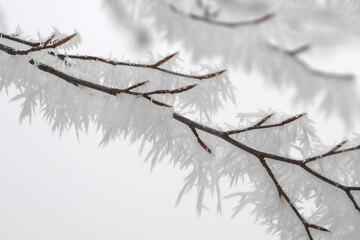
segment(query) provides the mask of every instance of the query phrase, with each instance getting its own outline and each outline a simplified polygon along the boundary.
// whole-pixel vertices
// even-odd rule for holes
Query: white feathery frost
[[[177,204],[185,193],[195,188],[198,196],[196,207],[199,214],[206,208],[206,196],[216,195],[218,202],[217,211],[221,213],[222,191],[222,181],[229,180],[231,196],[240,200],[234,209],[234,216],[244,207],[250,205],[254,206],[254,215],[259,222],[267,226],[270,233],[278,234],[281,239],[359,239],[360,220],[358,211],[360,183],[359,151],[351,150],[359,147],[359,136],[355,136],[353,140],[330,147],[321,144],[310,121],[304,113],[294,116],[268,111],[238,114],[238,124],[219,128],[211,122],[211,118],[222,109],[224,100],[234,101],[234,93],[226,74],[221,70],[207,66],[199,71],[187,72],[179,69],[178,57],[170,54],[162,57],[150,55],[149,59],[138,62],[120,62],[115,59],[107,59],[70,54],[80,41],[80,37],[63,35],[56,30],[52,37],[27,42],[40,43],[40,49],[0,37],[0,90],[14,89],[19,93],[12,100],[23,101],[20,117],[21,121],[39,112],[51,125],[54,132],[61,133],[72,128],[77,132],[86,131],[92,124],[103,134],[102,145],[124,138],[150,147],[146,159],[153,167],[161,161],[168,160],[178,167],[191,169],[179,194]],[[253,188],[249,191],[238,192],[238,186],[243,178],[248,178]],[[62,47],[55,45],[63,40]],[[249,38],[253,36],[249,27]]]

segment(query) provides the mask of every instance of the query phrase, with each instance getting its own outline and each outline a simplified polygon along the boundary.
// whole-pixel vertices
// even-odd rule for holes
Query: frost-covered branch
[[[76,44],[74,36],[67,41],[63,41],[54,48],[47,48],[54,39],[68,39],[55,33],[49,38],[35,51],[28,51],[25,55],[22,44],[28,45],[25,40],[8,38],[0,41],[0,90],[13,86],[21,93],[14,99],[25,99],[23,107],[22,118],[30,116],[38,103],[45,118],[54,123],[53,130],[63,131],[73,125],[77,131],[92,122],[102,129],[104,134],[103,144],[122,135],[133,141],[141,141],[152,145],[148,156],[153,165],[166,157],[183,167],[193,167],[179,198],[193,187],[198,188],[198,199],[197,208],[199,213],[203,207],[204,194],[208,190],[215,189],[220,200],[219,181],[228,177],[232,180],[247,175],[254,186],[254,192],[239,193],[240,203],[236,210],[247,204],[255,205],[256,216],[269,226],[270,230],[278,233],[282,239],[315,239],[325,233],[325,239],[350,238],[359,238],[360,211],[358,194],[360,190],[359,140],[344,141],[330,148],[322,146],[317,148],[313,143],[319,145],[305,114],[284,117],[273,113],[245,116],[250,124],[230,127],[223,129],[203,119],[196,121],[184,111],[192,110],[211,120],[210,114],[205,111],[217,111],[220,100],[227,97],[231,99],[232,91],[218,73],[204,82],[195,77],[190,79],[178,74],[151,75],[160,72],[154,68],[145,68],[148,72],[141,72],[142,68],[136,68],[126,65],[110,65],[106,62],[69,58],[64,54],[59,58],[61,47],[68,48]],[[167,65],[174,56],[170,55],[154,62],[154,66]],[[310,215],[306,214],[300,204],[312,201],[313,208]],[[294,151],[298,151],[301,155],[294,158]],[[341,168],[340,161],[345,161]]]
[[[168,61],[173,57],[177,55],[177,53],[174,53],[164,58],[153,64],[148,64],[130,63],[118,61],[111,60],[107,60],[103,58],[91,56],[68,55],[61,54],[57,55],[59,58],[63,59],[70,58],[68,59],[88,60],[104,62],[113,66],[126,66],[143,68],[147,68],[156,70],[170,74],[175,75],[182,77],[199,79],[200,80],[212,78],[217,76],[225,72],[225,70],[223,70],[216,72],[208,74],[200,75],[194,75],[181,73],[168,70],[160,67],[163,64]]]
[[[301,214],[284,190],[277,180],[276,176],[275,176],[267,163],[265,158],[259,158],[259,160],[267,172],[269,176],[275,185],[277,190],[279,194],[279,198],[283,198],[289,205],[297,217],[304,227],[307,235],[308,236],[310,240],[313,240],[313,238],[310,231],[310,228],[312,228],[320,231],[329,232],[329,230],[323,227],[313,224],[308,223],[308,222]]]
[[[199,135],[194,127],[190,126],[189,126],[195,137],[196,137],[197,141],[202,148],[210,154],[212,153],[211,149],[203,142],[199,136]]]
[[[115,96],[122,93],[132,95],[138,97],[142,97],[157,105],[167,107],[172,107],[164,103],[154,100],[150,95],[169,94],[178,94],[189,90],[197,86],[194,84],[186,86],[171,90],[158,90],[146,92],[135,92],[131,90],[137,88],[146,84],[148,82],[142,82],[129,87],[124,89],[115,88],[111,88],[90,82],[77,78],[73,77],[58,70],[48,65],[41,63],[39,63],[31,59],[29,63],[36,66],[39,69],[45,72],[49,73],[62,79],[69,83],[74,85],[78,87],[80,86],[89,88],[109,94]],[[37,47],[36,50],[29,50],[23,51],[19,50],[0,44],[0,50],[1,50],[11,55],[26,55],[31,52],[38,51],[49,48],[45,45],[44,47]],[[68,41],[59,40],[56,47],[62,45]],[[71,38],[65,38],[69,40],[76,35],[70,35]],[[211,75],[216,76],[219,74],[212,74]],[[54,48],[55,46],[50,47]]]
[[[156,70],[170,74],[188,78],[195,78],[200,80],[212,78],[217,76],[225,72],[225,69],[217,72],[201,75],[197,75],[185,74],[168,70],[164,68],[159,67],[164,64],[171,59],[177,55],[177,52],[165,57],[157,62],[153,64],[144,64],[124,62],[106,59],[98,57],[93,56],[61,54],[55,54],[54,52],[50,52],[47,54],[53,55],[63,60],[70,59],[75,59],[87,61],[97,61],[112,65],[113,66],[126,66],[144,68],[148,68]],[[26,55],[31,52],[55,48],[65,43],[77,35],[73,34],[60,40],[58,40],[49,45],[50,41],[55,37],[51,36],[47,41],[43,42],[32,42],[21,39],[19,39],[3,33],[0,33],[0,38],[8,39],[26,45],[33,47],[27,50],[19,50],[15,53],[12,54],[21,55]]]
[[[340,74],[334,73],[318,70],[308,64],[304,61],[297,57],[298,54],[310,49],[309,48],[309,45],[305,45],[296,49],[291,51],[287,50],[283,50],[275,45],[269,47],[280,52],[282,52],[293,59],[296,63],[306,71],[316,76],[327,79],[344,80],[353,80],[354,78],[353,74]],[[213,25],[230,28],[234,28],[255,25],[260,24],[275,17],[274,13],[267,14],[259,18],[254,20],[235,22],[225,22],[214,19],[204,16],[200,16],[192,13],[186,14],[182,12],[173,5],[170,5],[170,9],[174,12],[197,21],[201,21]]]
[[[310,49],[310,45],[305,45],[300,47],[293,50],[284,50],[276,46],[273,45],[269,47],[277,51],[285,54],[289,57],[295,62],[302,68],[306,71],[315,76],[317,76],[321,78],[337,80],[354,80],[355,76],[352,74],[333,73],[320,70],[316,69],[298,57],[299,54],[304,52]]]
[[[304,116],[305,114],[305,113],[294,116],[288,119],[284,120],[279,123],[267,125],[263,125],[266,121],[270,119],[274,114],[275,113],[271,113],[264,118],[262,119],[254,125],[243,129],[235,130],[231,130],[226,132],[226,134],[231,135],[253,130],[269,128],[278,127],[284,126],[284,125],[292,122]]]
[[[347,47],[353,36],[359,36],[359,13],[360,5],[355,1],[300,1],[232,0],[227,1],[217,0],[189,1],[176,1],[165,0],[143,1],[103,0],[112,6],[111,11],[117,16],[116,8],[122,9],[122,17],[138,24],[144,24],[155,29],[164,39],[171,43],[180,41],[195,60],[207,58],[213,58],[220,59],[223,66],[247,73],[259,73],[265,81],[282,88],[294,89],[293,100],[297,103],[303,103],[311,105],[315,99],[320,99],[319,109],[329,114],[336,113],[349,127],[360,114],[358,104],[360,100],[356,91],[356,77],[356,69],[323,68],[315,62],[328,62],[333,47]],[[139,14],[132,14],[133,10]],[[321,56],[317,53],[321,51]]]
[[[183,12],[177,8],[172,4],[170,4],[169,7],[174,13],[180,14],[186,17],[188,17],[194,20],[201,21],[210,24],[223,27],[234,28],[260,24],[274,17],[274,13],[267,14],[259,18],[257,18],[252,20],[233,22],[229,22],[221,21],[214,19],[210,18],[207,14],[205,16],[201,16],[196,14],[191,13],[187,14]]]

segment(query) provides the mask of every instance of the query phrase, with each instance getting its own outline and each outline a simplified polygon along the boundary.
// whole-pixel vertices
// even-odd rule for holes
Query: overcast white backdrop
[[[65,132],[60,139],[57,133],[52,134],[49,126],[38,114],[29,125],[28,121],[20,125],[18,121],[21,102],[8,102],[15,93],[10,91],[8,97],[4,92],[0,94],[0,240],[43,239],[125,239],[129,240],[158,239],[204,239],[208,240],[223,239],[277,239],[264,234],[265,228],[253,223],[255,219],[250,216],[251,209],[243,211],[234,219],[230,220],[232,204],[225,199],[223,217],[217,216],[215,203],[210,202],[211,213],[204,212],[203,216],[198,218],[195,210],[196,198],[194,193],[185,196],[179,207],[174,208],[177,195],[181,188],[186,171],[180,171],[165,163],[158,165],[151,174],[149,164],[143,164],[143,158],[137,154],[137,145],[132,146],[120,139],[104,147],[97,146],[102,136],[91,130],[89,135],[81,134],[79,143],[74,132]],[[145,56],[145,52],[136,51],[134,46],[121,29],[112,22],[100,0],[78,1],[64,0],[60,1],[38,0],[0,0],[2,16],[7,26],[7,33],[14,32],[17,25],[23,30],[24,34],[36,38],[38,32],[43,36],[50,35],[53,27],[70,34],[77,30],[84,40],[77,52],[90,55],[114,56],[131,60]],[[252,102],[246,101],[246,96],[242,95],[239,103],[244,111],[254,111],[258,108],[266,108],[270,107],[290,113],[298,113],[305,110],[285,103],[280,95],[270,90],[263,94],[263,98],[252,98]],[[343,134],[342,127],[320,118],[321,123],[316,125],[319,133],[328,143],[332,143]],[[242,93],[250,93],[260,87],[261,83],[256,83],[242,87]],[[182,49],[164,49],[160,43],[152,52],[163,54]],[[329,126],[333,126],[331,136],[327,135]]]

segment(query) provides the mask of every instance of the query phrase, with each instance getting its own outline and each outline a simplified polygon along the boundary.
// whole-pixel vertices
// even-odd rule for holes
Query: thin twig
[[[45,41],[43,46],[36,46],[31,48],[27,50],[17,50],[13,49],[16,51],[16,55],[27,55],[32,52],[35,52],[48,49],[54,49],[66,43],[76,36],[76,33],[73,34],[68,36],[62,39],[55,41],[51,44],[49,46],[49,43],[53,37],[52,37],[46,41]]]
[[[304,45],[299,47],[292,50],[284,50],[290,55],[295,56],[310,50],[311,47],[310,44],[306,44]]]
[[[146,95],[164,94],[176,94],[184,92],[189,90],[197,86],[197,84],[194,84],[190,85],[176,89],[172,90],[157,90],[149,92],[146,93]]]
[[[303,161],[305,165],[306,164],[326,157],[343,153],[352,151],[359,150],[360,149],[360,145],[359,145],[349,148],[341,150],[338,150],[342,145],[346,143],[345,141],[337,145],[331,150],[329,152],[312,157],[308,158]]]
[[[212,152],[210,148],[202,141],[196,130],[196,129],[191,126],[189,126],[191,130],[195,136],[200,146],[206,151],[210,154],[212,154]]]
[[[175,56],[178,55],[178,52],[176,52],[172,54],[167,56],[168,57],[165,57],[156,63],[152,65],[155,67],[158,67],[171,59]]]
[[[44,43],[36,42],[32,42],[16,37],[3,33],[0,33],[0,38],[2,38],[10,40],[14,42],[20,43],[31,47],[38,47],[42,45]]]
[[[157,65],[157,63],[161,62],[168,57],[166,57],[163,59],[154,64],[145,64],[133,63],[123,62],[119,61],[109,60],[102,58],[93,56],[89,56],[71,55],[57,54],[57,56],[61,59],[65,59],[65,58],[81,60],[88,61],[96,61],[112,65],[113,66],[124,66],[141,68],[145,68],[152,69],[163,72],[169,74],[186,78],[193,78],[199,80],[203,80],[213,78],[218,76],[224,73],[227,70],[222,70],[217,72],[201,75],[195,75],[187,74],[176,72],[162,68]],[[172,56],[176,56],[173,54],[169,55]],[[171,58],[167,59],[168,60]]]
[[[272,113],[268,115],[261,120],[256,124],[254,125],[256,126],[260,126],[266,122],[268,120],[275,114],[273,113]]]
[[[269,128],[280,127],[290,123],[306,115],[306,113],[299,114],[295,116],[289,118],[280,122],[275,124],[263,125],[262,124],[270,118],[273,114],[273,113],[264,118],[254,125],[243,129],[226,131],[225,133],[228,135],[231,135],[241,133],[248,131],[254,130],[265,129]]]
[[[184,13],[184,12],[177,8],[172,4],[169,5],[170,10],[177,14],[179,14],[190,18],[194,20],[203,22],[208,24],[229,28],[233,28],[242,27],[260,24],[265,22],[273,18],[274,18],[275,14],[274,13],[270,13],[255,19],[242,21],[232,22],[226,22],[209,18],[209,17],[200,16],[192,13],[188,14]]]
[[[337,151],[339,149],[348,142],[346,141],[348,140],[345,140],[341,142],[334,147],[329,151],[329,153],[333,153]]]
[[[131,90],[142,86],[148,83],[150,81],[145,81],[138,83],[129,87],[124,90],[129,91]]]
[[[279,47],[274,45],[270,45],[269,47],[274,50],[282,53],[291,58],[292,60],[306,71],[315,76],[321,77],[322,78],[338,80],[343,80],[350,81],[355,79],[355,76],[352,74],[334,73],[320,70],[314,68],[298,57],[299,54],[310,49],[310,45],[305,45],[298,48],[294,50],[285,50]]]
[[[55,34],[51,35],[44,43],[43,46],[47,46],[53,39],[55,36]]]

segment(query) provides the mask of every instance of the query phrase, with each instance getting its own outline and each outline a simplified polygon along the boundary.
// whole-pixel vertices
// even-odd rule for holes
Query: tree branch
[[[163,64],[170,60],[171,59],[175,56],[179,54],[178,53],[177,51],[176,53],[174,53],[166,57],[165,57],[156,63],[152,65],[155,67],[158,67]]]
[[[260,24],[274,18],[275,14],[274,13],[270,13],[258,18],[251,20],[240,21],[234,22],[226,22],[217,20],[207,17],[197,15],[192,13],[188,14],[184,13],[184,12],[177,8],[172,4],[170,4],[169,7],[172,12],[185,16],[194,20],[203,22],[209,24],[223,27],[232,28],[242,27]]]
[[[2,38],[10,40],[14,42],[20,43],[31,47],[38,47],[42,45],[42,43],[38,42],[32,42],[19,38],[3,33],[0,33],[0,38]]]
[[[326,177],[312,169],[307,164],[310,162],[334,155],[352,151],[356,151],[360,149],[360,145],[354,147],[338,150],[347,142],[344,141],[338,144],[326,153],[302,160],[295,159],[261,151],[244,144],[234,139],[229,135],[257,129],[280,127],[291,123],[305,115],[304,113],[284,120],[277,124],[263,125],[269,119],[274,115],[271,114],[262,119],[254,125],[245,129],[239,130],[223,131],[203,125],[175,112],[171,115],[173,119],[189,127],[196,138],[201,147],[212,155],[212,150],[202,141],[197,131],[199,130],[222,139],[226,142],[258,159],[275,185],[280,197],[284,198],[285,200],[304,227],[308,237],[311,240],[313,239],[310,230],[310,228],[326,232],[330,232],[326,228],[307,222],[278,181],[268,164],[266,160],[273,160],[297,166],[318,179],[344,192],[356,209],[360,212],[360,208],[350,191],[360,191],[360,187],[354,186],[346,186]],[[163,107],[172,107],[164,103],[160,102],[151,98],[150,95],[159,94],[175,94],[187,91],[195,87],[197,85],[190,85],[180,88],[172,90],[157,90],[150,92],[135,92],[131,90],[149,83],[146,81],[141,82],[124,89],[114,88],[108,87],[71,76],[63,72],[43,63],[37,62],[33,59],[30,59],[29,64],[33,65],[40,70],[56,77],[79,88],[84,87],[105,93],[114,96],[116,96],[121,93],[144,98],[156,105]],[[21,55],[18,50],[2,44],[0,44],[0,50],[10,55]],[[172,58],[172,54],[156,63],[155,65],[160,65]],[[66,42],[63,38],[63,42],[54,43],[60,45]],[[51,40],[48,40],[44,47],[53,45],[48,45]]]
[[[281,49],[281,48],[272,45],[271,48],[278,51],[283,53],[292,58],[298,65],[311,74],[318,77],[337,80],[346,80],[350,81],[355,79],[355,76],[353,74],[349,74],[333,73],[319,70],[312,67],[304,61],[300,59],[297,55],[306,51],[310,49],[310,45],[305,45],[294,50],[290,51]],[[270,13],[263,16],[257,19],[247,21],[233,22],[224,22],[213,19],[206,17],[196,15],[191,13],[187,14],[183,12],[171,4],[169,7],[173,12],[197,21],[201,21],[210,25],[219,26],[229,28],[234,28],[260,24],[269,20],[275,17],[275,13]]]
[[[327,232],[331,232],[329,230],[323,227],[313,224],[308,223],[301,214],[285,192],[281,185],[280,185],[272,171],[266,162],[265,158],[258,158],[261,163],[265,169],[271,179],[275,185],[279,194],[279,198],[283,197],[285,200],[289,205],[295,214],[302,224],[309,238],[309,240],[313,240],[313,238],[311,234],[310,229],[311,228],[321,231]]]
[[[154,64],[145,64],[133,63],[110,60],[104,58],[93,56],[81,55],[61,54],[50,51],[49,54],[58,58],[65,61],[66,58],[87,61],[96,61],[100,62],[114,66],[124,66],[140,68],[144,68],[151,69],[163,72],[172,75],[187,78],[191,78],[199,80],[204,80],[214,78],[224,73],[227,70],[221,70],[216,72],[200,75],[185,74],[162,68],[160,66],[171,59],[175,57],[178,53],[174,53],[167,56],[160,60]],[[65,40],[69,41],[75,34],[69,36],[60,41],[48,46],[45,44],[48,40],[44,42],[33,42],[21,39],[19,39],[3,33],[0,33],[0,38],[6,39],[26,45],[32,47],[31,49],[23,51],[17,51],[16,55],[26,55],[30,52],[46,49],[56,48],[58,46],[65,43]]]
[[[299,47],[292,50],[284,50],[290,55],[295,56],[305,52],[309,50],[310,50],[311,47],[310,44],[306,44],[304,45]]]
[[[14,50],[16,53],[16,55],[27,55],[32,52],[35,52],[47,49],[54,49],[66,43],[76,36],[76,33],[73,34],[68,36],[62,39],[53,41],[49,46],[49,44],[52,40],[54,36],[53,34],[48,40],[44,42],[44,44],[39,46],[35,46],[27,50]],[[5,38],[3,34],[0,34],[1,37],[2,35],[4,39]],[[22,43],[25,41],[23,40],[21,43]]]
[[[176,94],[184,92],[189,90],[197,86],[197,84],[193,84],[191,85],[190,85],[176,89],[172,90],[157,90],[149,92],[144,93],[147,95],[164,94]]]
[[[341,150],[338,150],[340,147],[344,145],[347,141],[345,140],[334,147],[328,152],[320,155],[305,159],[304,162],[303,160],[304,164],[306,164],[323,158],[334,155],[339,154],[356,150],[358,150],[360,149],[360,145],[345,149]]]
[[[148,83],[150,81],[144,81],[139,83],[138,83],[125,89],[125,91],[129,91],[136,88],[140,87]]]
[[[299,54],[304,52],[310,49],[310,45],[305,45],[293,50],[285,50],[279,47],[274,45],[270,45],[270,48],[274,50],[282,53],[291,58],[297,65],[301,67],[306,71],[315,76],[328,79],[341,80],[351,81],[355,79],[355,75],[351,74],[333,73],[320,70],[314,68],[298,57]]]
[[[144,64],[132,63],[110,60],[108,60],[103,58],[92,56],[71,55],[57,54],[56,54],[59,58],[64,60],[65,58],[82,60],[87,61],[96,61],[112,65],[113,66],[124,66],[141,68],[145,68],[152,69],[163,72],[168,74],[186,78],[193,78],[199,80],[203,80],[213,78],[218,76],[224,73],[227,70],[222,70],[217,72],[201,75],[194,75],[175,72],[164,68],[158,67],[162,64],[169,60],[176,55],[177,54],[172,54],[167,57],[161,60],[154,64]],[[162,63],[159,65],[159,62]],[[170,56],[171,58],[167,58]],[[54,53],[49,53],[52,54]]]
[[[212,154],[212,152],[210,148],[202,141],[195,128],[194,128],[190,126],[189,126],[191,130],[195,136],[198,142],[202,148],[210,154]]]
[[[290,123],[304,116],[307,113],[303,113],[292,117],[282,121],[280,123],[267,125],[261,125],[264,123],[273,116],[273,113],[264,118],[254,125],[253,126],[238,130],[234,130],[226,131],[225,133],[229,135],[237,134],[240,133],[253,130],[264,129],[278,127],[280,127]]]

